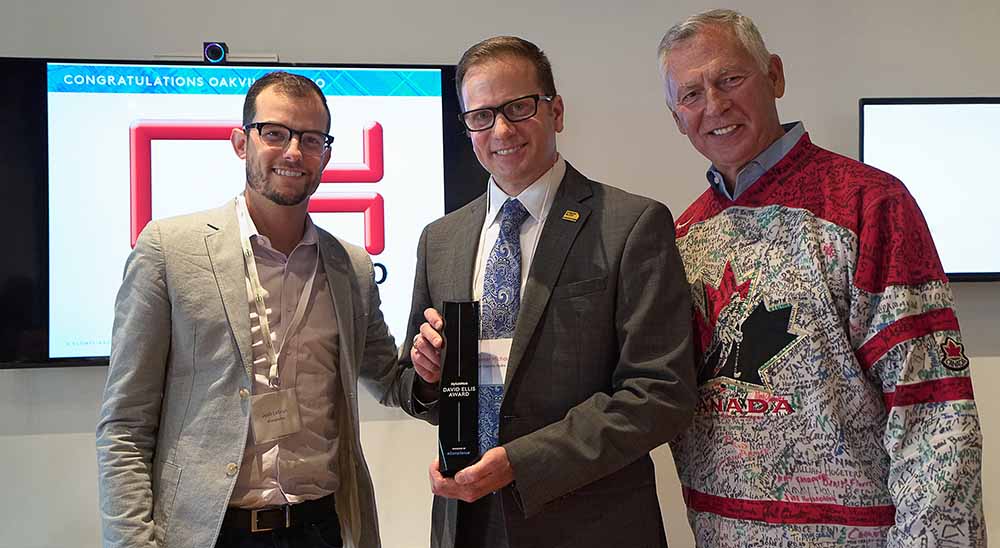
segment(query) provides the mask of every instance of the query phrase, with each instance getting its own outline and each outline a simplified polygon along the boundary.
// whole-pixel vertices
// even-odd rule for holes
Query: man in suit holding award
[[[481,351],[495,356],[489,365],[479,364],[479,441],[481,460],[450,477],[443,477],[437,460],[430,467],[434,503],[431,546],[438,548],[666,546],[649,452],[686,428],[696,404],[688,288],[674,240],[672,216],[663,204],[587,179],[556,153],[556,134],[563,129],[564,103],[556,91],[548,58],[532,43],[513,37],[494,37],[473,46],[462,57],[455,76],[463,120],[480,163],[492,174],[485,195],[427,226],[420,240],[407,342],[401,356],[419,375],[411,385],[419,403],[413,414],[435,424],[438,420],[437,385],[440,381],[444,301],[480,300]]]
[[[232,131],[232,146],[246,165],[246,191],[218,209],[152,222],[143,231],[128,261],[116,304],[108,380],[97,431],[97,443],[104,546],[113,547],[379,547],[372,482],[360,446],[357,389],[360,378],[382,402],[397,403],[396,347],[384,322],[370,258],[363,250],[341,241],[314,225],[307,214],[308,202],[330,157],[330,113],[321,89],[305,77],[279,72],[263,76],[248,90],[241,127]]]

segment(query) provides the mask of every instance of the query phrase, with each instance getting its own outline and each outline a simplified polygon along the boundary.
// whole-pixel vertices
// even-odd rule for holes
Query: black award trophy
[[[441,474],[446,477],[452,477],[460,470],[474,463],[479,458],[478,437],[479,320],[479,303],[475,301],[463,301],[457,302],[445,301],[444,306],[444,338],[446,342],[442,365],[439,401],[439,466]]]

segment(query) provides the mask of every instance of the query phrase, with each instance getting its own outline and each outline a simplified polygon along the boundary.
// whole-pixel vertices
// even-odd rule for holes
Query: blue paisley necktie
[[[487,260],[484,275],[481,309],[481,339],[511,338],[514,332],[520,304],[521,268],[520,226],[529,213],[517,199],[508,199],[502,206],[499,214],[500,228],[498,237]],[[479,441],[480,455],[498,445],[499,411],[503,396],[503,378],[498,375],[490,375],[481,370],[479,388]]]

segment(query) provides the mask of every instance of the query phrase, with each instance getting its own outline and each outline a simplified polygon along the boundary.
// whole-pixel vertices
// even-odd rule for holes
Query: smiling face
[[[557,161],[556,134],[563,130],[563,104],[558,94],[551,102],[539,100],[536,115],[520,122],[510,122],[502,115],[498,115],[492,129],[469,133],[477,158],[486,170],[490,172],[498,185],[509,195],[515,196],[544,174]],[[479,63],[469,68],[462,83],[462,101],[466,111],[487,107],[495,107],[514,99],[533,94],[545,94],[537,78],[537,72],[531,62],[519,57],[506,56]]]
[[[235,129],[231,140],[237,155],[245,160],[247,179],[246,187],[248,200],[255,201],[263,198],[278,205],[287,206],[300,205],[317,190],[321,175],[330,158],[330,148],[325,149],[321,155],[304,155],[299,148],[299,138],[294,136],[284,148],[270,147],[261,140],[258,130],[252,128],[246,131]],[[300,131],[311,130],[325,133],[328,117],[321,101],[317,96],[291,97],[282,93],[272,86],[263,90],[256,98],[256,112],[255,121],[275,122]]]
[[[776,100],[784,94],[784,79],[781,61],[777,55],[770,55],[768,70],[764,71],[744,47],[733,32],[724,27],[707,26],[693,37],[676,45],[665,57],[665,83],[668,104],[672,106],[674,119],[680,132],[688,137],[694,147],[722,173],[727,182],[733,183],[740,169],[783,135],[777,112]]]

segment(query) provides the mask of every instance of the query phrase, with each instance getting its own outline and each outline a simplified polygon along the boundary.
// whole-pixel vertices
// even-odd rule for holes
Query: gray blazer
[[[500,491],[510,547],[657,547],[666,545],[649,451],[675,437],[689,424],[696,400],[689,290],[675,242],[672,216],[663,204],[589,180],[569,165],[543,229],[526,283],[512,346],[501,409],[500,442],[506,449],[517,480]],[[420,240],[405,358],[428,305],[441,309],[442,301],[472,299],[473,269],[487,202],[485,196],[427,226]],[[431,545],[436,548],[453,548],[457,513],[456,500],[434,499]],[[436,424],[436,407],[419,411],[414,415]],[[580,213],[576,222],[563,218],[567,211]]]
[[[97,430],[100,504],[105,547],[143,547],[210,548],[215,544],[244,452],[249,425],[250,400],[239,395],[242,388],[251,388],[251,335],[239,229],[234,200],[217,209],[149,223],[126,263],[123,283],[117,297],[108,378]],[[341,436],[338,467],[341,483],[336,502],[347,546],[376,547],[380,546],[372,483],[360,445],[357,388],[359,377],[385,404],[397,404],[402,380],[395,373],[397,350],[384,322],[370,257],[362,250],[319,230],[320,256],[334,300],[340,339],[339,369],[343,394],[336,399],[335,419]]]

